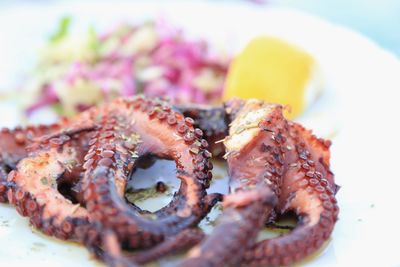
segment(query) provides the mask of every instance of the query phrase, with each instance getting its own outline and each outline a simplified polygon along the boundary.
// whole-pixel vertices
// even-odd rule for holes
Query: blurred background
[[[329,21],[346,26],[362,33],[372,39],[383,47],[395,53],[400,57],[400,1],[396,0],[382,0],[378,1],[370,0],[341,0],[329,1],[307,0],[276,0],[268,2],[272,5],[295,8],[321,17]]]
[[[346,26],[360,32],[372,39],[384,48],[393,52],[400,57],[400,1],[396,0],[382,0],[378,1],[370,0],[331,0],[327,1],[311,0],[238,0],[234,1],[224,0],[220,0],[217,2],[249,2],[260,6],[260,8],[264,6],[286,7],[303,11],[320,17],[326,20]],[[0,0],[0,6],[23,4],[50,4],[56,2],[63,2],[58,0]],[[85,2],[83,1],[71,0],[67,2]],[[95,0],[85,0],[87,1],[95,2]]]
[[[398,58],[400,54],[400,0],[369,1],[355,0],[318,1],[314,0],[196,0],[157,1],[121,0],[112,2],[101,0],[0,0],[0,59],[0,91],[32,92],[29,97],[19,98],[20,106],[29,114],[49,105],[62,115],[71,114],[118,95],[128,95],[142,93],[149,95],[168,95],[175,102],[218,103],[231,97],[257,98],[292,106],[292,117],[298,117],[322,95],[322,88],[334,88],[338,90],[346,87],[333,85],[340,79],[327,75],[326,69],[335,68],[334,75],[341,69],[344,75],[358,73],[370,65],[377,65],[377,60],[366,43],[356,44],[355,39],[365,37]],[[111,29],[115,20],[126,21],[138,25]],[[343,26],[341,36],[335,29],[323,30],[323,24]],[[266,33],[281,39],[266,39],[250,41]],[[349,61],[359,62],[359,66],[344,70],[344,65],[349,66]],[[379,69],[382,74],[392,71],[392,66]],[[201,12],[201,8],[207,5],[208,19]],[[153,20],[154,24],[150,29],[143,21]],[[240,64],[230,64],[234,58],[242,58]],[[145,63],[136,58],[144,51]],[[331,96],[328,103],[334,103]]]

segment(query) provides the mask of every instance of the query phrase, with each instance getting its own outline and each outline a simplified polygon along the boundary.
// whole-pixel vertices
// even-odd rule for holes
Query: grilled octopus
[[[311,132],[300,125],[286,120],[282,114],[282,107],[256,100],[240,101],[236,100],[227,104],[226,109],[233,119],[230,125],[229,134],[224,141],[230,179],[230,194],[224,198],[225,209],[219,224],[211,235],[190,251],[187,258],[180,266],[276,266],[289,265],[302,259],[314,252],[329,238],[338,215],[338,208],[335,196],[337,189],[333,179],[333,175],[329,169],[329,150],[330,142],[315,137]],[[260,194],[266,186],[278,200],[274,206],[276,214],[283,214],[292,210],[299,218],[299,222],[293,231],[279,237],[256,242],[257,233],[261,230],[268,216],[274,215],[270,208],[273,203],[270,193]],[[263,200],[268,205],[260,206]]]
[[[189,227],[194,226],[206,215],[220,195],[207,195],[205,190],[209,187],[212,165],[209,160],[211,153],[206,150],[208,145],[206,141],[201,139],[202,131],[193,128],[193,120],[185,117],[180,113],[172,110],[166,102],[137,97],[132,100],[121,99],[106,107],[105,113],[100,122],[101,126],[89,142],[90,147],[83,166],[86,171],[83,180],[84,199],[92,220],[102,224],[105,229],[117,229],[116,234],[119,241],[131,248],[144,248],[153,246],[161,241],[166,237],[174,235]],[[175,212],[160,216],[155,215],[153,219],[141,216],[126,203],[123,198],[130,171],[134,169],[136,160],[149,154],[162,158],[174,160],[176,164],[177,176],[182,182],[177,195],[184,196],[185,202],[178,197],[171,200],[178,203],[171,205],[176,208]]]
[[[100,246],[102,238],[98,229],[108,229],[116,232],[120,242],[127,248],[150,247],[166,240],[158,249],[162,254],[185,247],[194,242],[177,242],[184,237],[176,237],[176,243],[172,245],[175,235],[189,227],[195,226],[221,197],[217,194],[207,195],[206,190],[210,182],[212,165],[209,159],[211,155],[206,149],[208,145],[202,138],[201,130],[193,128],[193,121],[175,111],[165,102],[138,97],[130,100],[118,100],[100,108],[94,108],[67,122],[60,123],[48,130],[42,126],[43,132],[50,133],[41,137],[35,143],[33,134],[24,144],[16,142],[19,153],[12,162],[18,165],[8,174],[8,180],[3,182],[8,201],[15,206],[21,215],[29,217],[32,224],[47,234],[63,239],[73,239],[86,244],[90,249],[101,257]],[[148,155],[174,159],[177,165],[177,176],[182,182],[179,190],[169,205],[153,213],[138,210],[125,202],[124,191],[130,172],[135,170],[135,161]],[[71,183],[67,194],[60,192],[60,184],[67,181]],[[191,236],[191,240],[200,240],[192,233],[181,236]],[[6,154],[8,144],[4,141],[2,151]],[[10,135],[11,131],[3,130],[4,134]],[[159,127],[164,128],[162,132],[157,131]],[[90,123],[91,127],[82,127]],[[152,254],[160,254],[157,250]],[[145,261],[143,254],[141,262]],[[118,216],[112,216],[116,212]]]
[[[269,266],[290,265],[318,250],[331,234],[339,212],[335,197],[337,187],[329,167],[329,141],[318,138],[299,124],[286,120],[282,114],[282,106],[255,100],[232,100],[219,107],[195,106],[173,106],[162,100],[139,96],[128,99],[119,99],[99,107],[90,109],[72,119],[64,119],[55,125],[20,128],[13,130],[3,129],[0,134],[0,201],[13,204],[21,215],[29,217],[31,223],[46,234],[83,243],[91,252],[111,266],[136,266],[183,249],[191,248],[181,266]],[[181,185],[169,205],[154,212],[143,210],[125,200],[124,195],[130,175],[139,166],[140,160],[150,156],[174,160]],[[206,194],[212,177],[211,153],[207,149],[211,150],[216,157],[226,159],[230,178],[230,194],[223,196],[223,212],[213,232],[207,236],[196,227],[215,204],[222,199],[221,194]],[[258,241],[257,237],[265,224],[288,212],[294,212],[298,217],[298,223],[293,230],[279,237]],[[145,249],[135,254],[126,254],[125,250]]]
[[[0,203],[4,203],[8,201],[7,198],[7,190],[8,186],[7,179],[8,174],[11,170],[15,169],[18,162],[27,156],[27,147],[33,144],[35,139],[42,136],[58,130],[61,128],[61,123],[49,125],[30,126],[25,128],[18,127],[13,130],[5,128],[1,129],[0,134]]]

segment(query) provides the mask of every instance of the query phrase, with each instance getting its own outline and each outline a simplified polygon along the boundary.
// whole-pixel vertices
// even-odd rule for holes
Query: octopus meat
[[[329,169],[329,150],[330,142],[317,138],[309,131],[298,124],[286,120],[282,114],[282,106],[267,104],[257,100],[250,100],[243,102],[235,100],[226,106],[227,110],[234,118],[230,125],[229,134],[224,141],[229,174],[231,194],[224,197],[224,212],[220,221],[213,233],[200,244],[191,250],[180,266],[276,266],[289,265],[302,259],[314,252],[329,238],[338,215],[338,207],[334,196],[337,190],[332,174]],[[257,234],[262,228],[267,218],[273,214],[270,207],[274,204],[269,194],[259,192],[265,188],[269,189],[278,200],[274,209],[279,215],[293,210],[300,220],[294,230],[283,236],[256,242]],[[259,196],[270,197],[269,206],[261,206]]]
[[[130,100],[120,99],[109,105],[104,111],[106,115],[101,118],[100,129],[96,131],[89,143],[91,147],[85,157],[83,185],[85,203],[92,220],[102,224],[105,229],[117,229],[116,234],[120,242],[131,248],[144,248],[153,246],[162,241],[165,237],[175,235],[189,227],[197,225],[208,212],[220,195],[207,195],[206,190],[209,186],[211,175],[212,164],[209,160],[211,153],[206,150],[208,143],[201,138],[202,134],[200,130],[193,128],[193,119],[184,117],[181,113],[175,111],[164,101],[137,97]],[[123,198],[128,179],[128,175],[135,167],[136,159],[149,155],[161,158],[174,160],[176,164],[177,176],[182,182],[177,195],[186,197],[184,202],[179,198],[171,200],[177,204],[170,204],[177,209],[172,213],[165,213],[161,216],[153,214],[155,218],[147,218],[139,214],[127,204]]]
[[[318,250],[332,233],[339,211],[335,196],[338,189],[330,168],[330,142],[317,137],[298,123],[289,121],[283,116],[282,106],[253,99],[249,100],[232,99],[217,107],[190,105],[173,106],[163,99],[137,96],[130,98],[121,98],[48,126],[32,126],[12,130],[4,129],[0,131],[0,202],[10,202],[22,216],[28,217],[32,225],[49,235],[65,240],[73,240],[85,245],[91,253],[113,267],[134,267],[183,250],[190,250],[178,266],[287,266],[299,261]],[[132,173],[144,163],[148,164],[155,158],[174,160],[176,167],[176,177],[182,182],[168,205],[154,212],[143,210],[125,198],[125,192]],[[212,177],[212,154],[220,160],[227,160],[230,194],[207,193]],[[299,220],[293,230],[274,238],[259,240],[259,235],[267,223],[274,223],[280,215],[295,213]],[[218,201],[222,201],[223,210],[212,233],[206,236],[197,226]]]
[[[101,237],[95,229],[106,228],[118,233],[118,237],[130,248],[149,247],[166,238],[166,243],[157,248],[161,253],[154,251],[153,255],[166,253],[168,249],[177,250],[195,242],[189,240],[200,240],[191,235],[187,242],[177,242],[189,234],[179,236],[180,232],[191,226],[195,226],[221,197],[219,194],[206,195],[206,190],[210,183],[212,165],[209,161],[211,154],[206,150],[207,142],[201,138],[202,132],[192,126],[192,120],[171,109],[166,102],[138,98],[129,101],[118,100],[103,107],[90,110],[71,120],[71,124],[64,122],[51,127],[51,134],[42,136],[39,141],[28,144],[29,149],[22,147],[15,162],[19,162],[13,171],[9,173],[7,183],[7,198],[16,208],[21,215],[29,217],[32,224],[47,234],[63,239],[74,239],[87,245],[93,252],[97,252]],[[129,172],[135,169],[135,161],[148,155],[170,158],[176,160],[178,176],[182,182],[181,187],[169,205],[153,213],[142,211],[138,212],[124,201],[124,192]],[[109,195],[105,194],[104,176],[111,172],[116,172],[109,180]],[[108,221],[101,217],[116,211],[120,213],[116,221]],[[68,192],[60,192],[63,184],[67,184]],[[165,133],[157,131],[158,126],[164,127]],[[99,211],[95,207],[96,200],[100,202]],[[82,127],[87,122],[92,122],[90,127]],[[171,244],[177,233],[176,244]],[[109,160],[115,160],[115,164],[109,164]],[[111,130],[113,122],[116,131]],[[122,221],[123,215],[128,220]],[[120,110],[124,104],[126,109]]]
[[[93,127],[82,126],[81,128],[69,129],[63,129],[42,137],[39,141],[35,142],[29,146],[27,156],[19,161],[15,169],[10,172],[7,179],[9,186],[7,193],[8,202],[15,206],[17,211],[23,216],[29,217],[31,224],[37,228],[42,230],[45,234],[63,239],[78,239],[75,231],[77,227],[87,224],[88,216],[86,209],[79,202],[79,196],[82,192],[78,189],[79,181],[82,171],[82,163],[88,147],[88,135],[93,129]],[[62,188],[69,188],[68,192]]]
[[[57,124],[48,125],[30,126],[25,128],[19,127],[15,128],[14,130],[10,130],[6,128],[0,129],[0,203],[4,203],[8,201],[7,198],[7,176],[10,171],[15,169],[18,162],[27,156],[27,147],[33,144],[35,139],[42,136],[58,130],[62,127],[58,122]]]

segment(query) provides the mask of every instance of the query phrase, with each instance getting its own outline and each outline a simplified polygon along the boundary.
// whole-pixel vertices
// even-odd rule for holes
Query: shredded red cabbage
[[[67,88],[71,88],[71,93],[78,82],[87,81],[89,85],[100,91],[104,101],[119,96],[129,96],[139,93],[151,96],[168,96],[174,103],[214,103],[220,101],[225,77],[229,60],[212,52],[208,43],[203,40],[189,40],[182,31],[173,27],[161,20],[154,23],[148,23],[136,26],[121,26],[105,34],[98,35],[98,44],[95,48],[95,56],[94,60],[71,59],[64,71],[59,75],[49,80],[45,80],[40,89],[42,95],[27,109],[28,113],[45,106],[63,103],[58,91],[60,84]],[[91,106],[86,103],[78,101],[76,111]],[[49,68],[61,62],[54,62],[47,67]]]

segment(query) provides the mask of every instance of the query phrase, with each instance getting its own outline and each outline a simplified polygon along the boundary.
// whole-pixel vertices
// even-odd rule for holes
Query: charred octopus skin
[[[210,182],[212,165],[209,160],[211,153],[206,150],[208,144],[202,137],[201,130],[193,128],[193,119],[184,117],[181,113],[172,110],[168,103],[162,101],[140,97],[136,97],[132,99],[120,99],[109,105],[105,110],[100,122],[101,127],[89,142],[90,148],[85,158],[84,198],[92,220],[101,223],[105,229],[115,229],[119,242],[125,244],[130,248],[141,248],[150,247],[160,242],[168,236],[175,235],[188,227],[196,225],[210,210],[217,197],[213,196],[207,196],[206,191]],[[173,200],[178,202],[175,212],[158,217],[151,219],[141,215],[127,204],[124,199],[124,194],[128,179],[128,175],[135,167],[136,159],[150,154],[162,158],[175,160],[178,178],[182,181],[177,195],[183,196],[184,202],[179,198]]]

